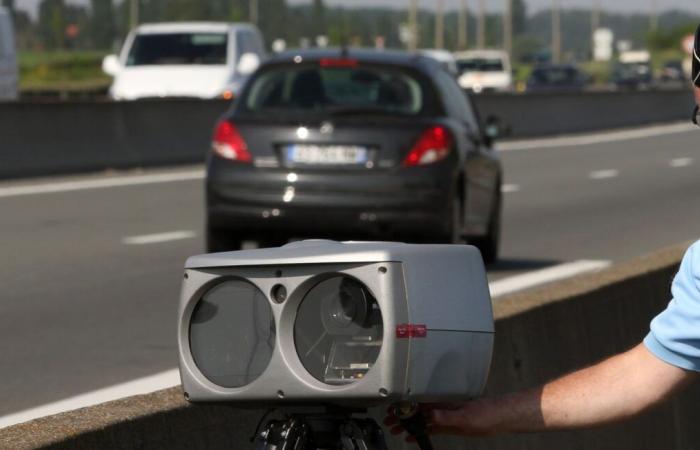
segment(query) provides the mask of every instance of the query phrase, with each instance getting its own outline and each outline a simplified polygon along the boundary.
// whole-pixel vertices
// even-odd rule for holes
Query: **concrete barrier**
[[[495,356],[487,393],[495,394],[529,387],[629,348],[638,343],[647,332],[650,319],[664,308],[669,298],[669,286],[687,244],[666,249],[645,257],[593,274],[581,276],[529,292],[513,295],[496,301],[497,334]],[[45,418],[0,430],[0,448],[17,449],[169,449],[254,449],[248,438],[263,412],[242,410],[223,406],[193,406],[186,403],[179,388],[168,390]],[[450,449],[546,450],[551,449],[628,449],[673,450],[696,449],[700,440],[700,430],[696,419],[700,402],[700,385],[696,385],[673,401],[652,413],[627,423],[591,431],[565,432],[466,441],[452,438],[439,438],[435,448]],[[401,442],[390,440],[390,448],[402,448]]]
[[[142,167],[198,163],[203,161],[216,120],[229,106],[227,102],[180,99],[131,102],[34,102],[0,103],[0,179]],[[512,127],[512,139],[599,130],[689,119],[692,103],[691,93],[685,89],[642,92],[612,93],[516,94],[494,94],[474,97],[482,116],[497,115]]]
[[[536,137],[604,130],[683,120],[689,121],[694,103],[690,89],[671,89],[662,90],[630,92],[535,93],[525,95],[509,94],[492,94],[473,97],[482,117],[493,115],[499,117],[512,128],[512,137],[517,138]]]

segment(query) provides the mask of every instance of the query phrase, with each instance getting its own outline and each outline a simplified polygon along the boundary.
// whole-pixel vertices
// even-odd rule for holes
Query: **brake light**
[[[448,156],[453,143],[453,139],[451,133],[445,128],[441,126],[434,126],[425,130],[417,141],[404,161],[404,166],[416,166],[425,165],[437,162],[444,159]]]
[[[221,121],[217,126],[214,135],[212,145],[212,149],[215,154],[225,159],[234,161],[245,162],[251,162],[252,158],[246,143],[234,125],[227,121]]]
[[[358,66],[358,62],[356,59],[344,58],[321,58],[318,64],[322,67],[342,67],[353,68]]]

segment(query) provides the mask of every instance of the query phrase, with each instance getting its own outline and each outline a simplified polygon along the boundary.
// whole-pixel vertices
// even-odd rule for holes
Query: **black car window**
[[[254,79],[244,95],[243,103],[248,111],[257,112],[274,109],[278,112],[285,111],[306,111],[310,110],[342,113],[346,112],[361,111],[409,115],[421,114],[426,104],[426,88],[420,80],[410,73],[397,68],[357,64],[352,67],[324,67],[320,65],[278,65],[265,70]]]
[[[228,37],[227,33],[168,33],[166,34],[145,34],[137,35],[131,47],[127,60],[127,66],[159,65],[222,65],[226,64]]]
[[[438,71],[435,80],[441,91],[441,98],[449,116],[466,123],[474,132],[479,130],[477,116],[466,93],[462,90],[453,77],[443,71]]]

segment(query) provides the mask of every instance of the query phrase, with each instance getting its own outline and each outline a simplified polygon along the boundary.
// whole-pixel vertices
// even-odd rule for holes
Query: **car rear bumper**
[[[330,236],[348,238],[356,236],[431,235],[440,236],[448,233],[454,183],[449,165],[396,170],[384,172],[356,171],[352,170],[320,173],[261,170],[246,166],[228,167],[225,171],[210,166],[207,182],[207,206],[209,225],[216,227],[260,232],[273,231],[301,237],[321,237]]]

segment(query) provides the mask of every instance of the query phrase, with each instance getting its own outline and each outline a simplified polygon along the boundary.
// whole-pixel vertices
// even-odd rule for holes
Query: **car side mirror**
[[[107,74],[113,77],[116,76],[121,69],[121,64],[117,55],[112,54],[107,56],[103,59],[102,66],[102,70]]]
[[[488,145],[492,144],[494,141],[504,137],[510,134],[510,127],[503,123],[501,119],[495,116],[491,115],[486,118],[484,125],[484,135]]]
[[[260,58],[257,54],[248,52],[242,55],[239,61],[237,68],[237,72],[242,75],[246,76],[251,74],[257,70],[261,62]]]

